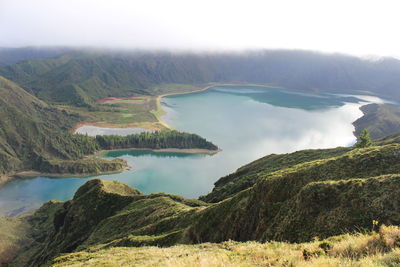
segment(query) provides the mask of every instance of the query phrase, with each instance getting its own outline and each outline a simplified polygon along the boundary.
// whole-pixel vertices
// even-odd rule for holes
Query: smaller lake
[[[353,134],[354,128],[351,123],[363,115],[359,109],[363,104],[380,101],[380,99],[363,96],[328,94],[310,94],[285,90],[271,87],[253,86],[216,86],[206,91],[190,94],[169,96],[162,99],[163,108],[166,112],[163,120],[175,129],[198,134],[219,146],[223,150],[215,155],[204,155],[143,151],[113,151],[106,154],[106,158],[124,158],[133,169],[118,174],[81,178],[56,178],[41,177],[30,179],[13,181],[0,188],[0,214],[14,215],[26,210],[37,208],[44,202],[52,199],[65,200],[72,198],[76,190],[89,179],[97,178],[120,181],[136,188],[145,193],[164,192],[180,195],[190,198],[196,198],[211,191],[216,180],[234,171],[245,164],[272,153],[286,153],[309,148],[326,148],[353,145],[356,139]],[[111,129],[103,134],[125,134]],[[95,134],[99,134],[101,129],[95,129]]]
[[[82,134],[86,134],[90,136],[103,135],[119,135],[123,136],[145,132],[153,132],[153,130],[146,129],[140,128],[110,128],[87,125],[85,125],[80,127],[75,130],[75,133]]]

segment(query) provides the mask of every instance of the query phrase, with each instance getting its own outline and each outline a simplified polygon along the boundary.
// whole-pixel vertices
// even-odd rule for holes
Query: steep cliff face
[[[29,236],[35,245],[23,249],[21,255],[32,255],[28,257],[17,257],[15,262],[27,260],[32,265],[44,263],[61,253],[79,251],[85,249],[150,245],[168,246],[183,243],[187,244],[233,240],[240,241],[261,241],[274,240],[296,242],[308,241],[316,237],[323,238],[348,232],[373,229],[372,221],[377,221],[381,224],[394,225],[400,224],[400,143],[338,152],[327,157],[333,150],[318,150],[321,154],[322,159],[298,163],[282,169],[260,172],[256,183],[252,186],[228,197],[219,202],[211,204],[196,200],[190,200],[167,194],[157,194],[145,195],[121,183],[98,180],[93,180],[87,183],[78,190],[73,199],[64,203],[48,203],[33,215],[23,219],[35,229]],[[299,151],[292,155],[305,155]]]

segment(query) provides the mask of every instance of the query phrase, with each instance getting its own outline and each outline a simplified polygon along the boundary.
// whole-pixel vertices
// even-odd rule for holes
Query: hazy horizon
[[[397,1],[386,0],[382,1],[346,1],[342,0],[331,2],[313,0],[297,1],[286,0],[282,1],[213,1],[207,0],[200,2],[173,0],[169,1],[151,0],[144,2],[121,0],[110,1],[102,0],[61,0],[57,1],[45,0],[0,0],[0,43],[0,47],[10,48],[23,47],[56,47],[89,48],[119,50],[135,50],[199,52],[248,51],[264,49],[271,50],[302,50],[326,53],[338,53],[359,56],[387,56],[400,57],[400,39],[397,34],[397,27],[400,23]]]

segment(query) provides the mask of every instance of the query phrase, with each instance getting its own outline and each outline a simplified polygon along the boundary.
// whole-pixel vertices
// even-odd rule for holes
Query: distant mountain
[[[17,63],[24,60],[37,59],[41,59],[53,57],[58,56],[66,52],[72,50],[68,48],[60,48],[56,47],[52,48],[29,47],[19,48],[0,48],[0,66],[3,66]]]
[[[332,91],[349,93],[358,92],[367,92],[386,98],[400,100],[400,61],[392,58],[385,58],[373,61],[339,54],[325,54],[303,51],[269,50],[238,53],[205,53],[201,54],[189,53],[145,52],[122,52],[82,50],[66,53],[56,58],[24,61],[13,65],[0,68],[0,74],[20,84],[43,100],[78,105],[86,105],[101,98],[111,96],[124,96],[138,94],[154,94],[151,88],[161,84],[205,84],[214,82],[219,83],[246,83],[269,84],[297,90],[317,92],[322,91]]]

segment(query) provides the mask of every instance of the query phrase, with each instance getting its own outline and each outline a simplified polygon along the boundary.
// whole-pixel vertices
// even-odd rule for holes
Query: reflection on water
[[[261,87],[229,87],[225,86],[194,94],[172,96],[163,98],[163,106],[167,113],[164,117],[165,121],[176,129],[199,134],[221,147],[223,152],[210,156],[173,153],[159,153],[148,151],[115,151],[105,154],[107,158],[120,157],[127,160],[132,169],[119,174],[101,176],[102,179],[117,180],[132,186],[145,193],[158,192],[165,192],[182,195],[186,197],[195,198],[210,191],[217,179],[234,171],[241,166],[269,153],[286,153],[307,148],[323,148],[352,145],[355,141],[352,123],[362,115],[359,101],[365,103],[365,99],[359,100],[353,96],[321,95],[314,95],[284,91],[275,88]],[[53,179],[42,177],[33,179],[11,182],[0,190],[0,211],[17,213],[19,209],[29,209],[38,207],[45,201],[52,199],[65,200],[71,198],[78,187],[88,180],[99,177]]]

